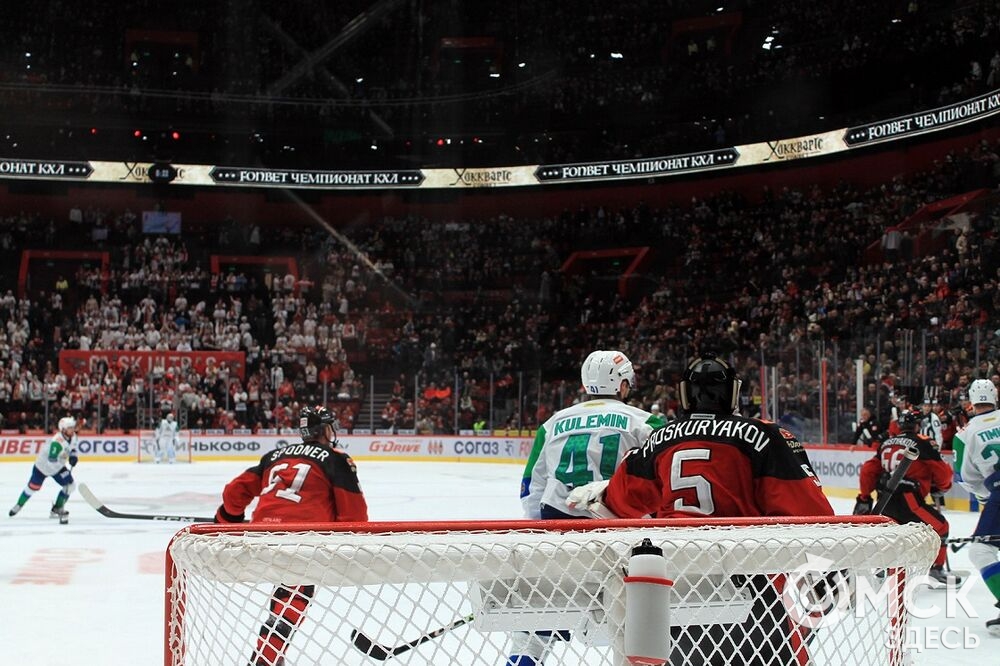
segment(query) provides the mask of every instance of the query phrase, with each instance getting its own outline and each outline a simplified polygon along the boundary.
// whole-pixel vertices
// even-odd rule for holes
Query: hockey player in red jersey
[[[899,434],[885,440],[880,446],[875,455],[863,464],[860,471],[860,493],[857,498],[854,513],[861,515],[872,512],[872,492],[883,493],[888,492],[888,480],[902,458],[905,449],[915,447],[920,455],[912,463],[885,506],[882,513],[902,524],[913,522],[923,522],[931,526],[942,538],[942,547],[928,575],[942,583],[947,583],[950,576],[942,570],[947,557],[944,542],[949,533],[949,525],[945,517],[932,505],[924,501],[933,488],[945,493],[951,486],[953,474],[949,465],[943,461],[939,452],[930,438],[917,432],[921,418],[920,412],[912,409],[899,412],[897,419]],[[957,584],[962,581],[951,574],[952,582]]]
[[[223,502],[216,514],[216,523],[243,523],[245,508],[257,497],[258,502],[251,519],[252,523],[335,522],[368,521],[367,504],[360,487],[354,463],[346,453],[336,447],[335,416],[325,407],[304,408],[300,413],[299,430],[303,441],[266,453],[258,463],[233,479],[223,490]],[[261,627],[256,647],[250,661],[250,666],[283,666],[286,646],[303,618],[314,591],[313,585],[278,586],[272,595],[269,618]]]
[[[611,479],[604,494],[604,505],[620,518],[636,518],[648,515],[660,518],[692,516],[732,517],[834,515],[833,510],[810,466],[806,452],[792,433],[772,423],[735,414],[741,382],[732,368],[722,359],[707,355],[692,362],[684,373],[679,388],[683,417],[653,432],[643,446],[628,453]]]
[[[637,518],[649,515],[660,518],[693,517],[830,516],[835,514],[810,466],[806,452],[792,433],[772,423],[736,414],[741,381],[731,366],[722,359],[708,353],[689,363],[678,386],[683,417],[653,432],[642,446],[627,453],[609,482],[596,482],[573,490],[567,502],[582,507],[599,502],[620,518]],[[751,593],[756,604],[745,622],[728,625],[689,626],[683,631],[672,629],[671,663],[733,664],[735,659],[746,666],[810,663],[807,648],[808,630],[793,623],[779,600],[785,582],[782,576],[733,576],[733,582]]]

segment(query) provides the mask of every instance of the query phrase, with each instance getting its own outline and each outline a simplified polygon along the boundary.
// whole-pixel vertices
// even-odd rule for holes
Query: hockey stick
[[[880,492],[877,501],[872,510],[873,515],[881,515],[889,501],[891,499],[910,466],[919,456],[919,451],[916,446],[903,448],[903,456],[897,465],[888,482],[885,492]]]
[[[470,622],[474,619],[475,615],[467,615],[446,626],[439,628],[427,633],[412,641],[396,646],[387,646],[376,643],[368,636],[357,629],[352,629],[351,635],[353,644],[357,649],[376,660],[383,661],[413,649],[423,643]]]
[[[203,517],[179,515],[157,514],[146,514],[124,513],[115,511],[109,508],[98,499],[92,492],[86,484],[81,483],[78,488],[80,493],[90,506],[106,517],[111,518],[116,518],[163,521],[182,522],[195,522],[210,523],[214,522],[214,518],[210,517]]]
[[[988,535],[986,536],[976,536],[960,538],[953,538],[947,539],[947,543],[950,545],[952,552],[956,552],[969,543],[983,543],[1000,545],[1000,535]]]

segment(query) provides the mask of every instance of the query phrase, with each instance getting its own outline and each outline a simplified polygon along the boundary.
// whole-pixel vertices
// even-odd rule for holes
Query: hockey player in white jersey
[[[171,464],[176,461],[176,450],[178,439],[178,427],[173,413],[169,413],[161,419],[161,420],[154,433],[154,462],[159,463],[164,459]]]
[[[60,485],[61,489],[50,510],[50,518],[59,518],[60,524],[68,524],[68,512],[65,508],[66,503],[76,486],[71,472],[79,460],[76,451],[77,441],[76,433],[77,423],[73,417],[62,417],[58,423],[58,432],[51,437],[47,444],[39,453],[34,464],[30,478],[16,503],[9,511],[9,516],[13,517],[20,511],[31,496],[40,489],[46,478],[51,477]]]
[[[575,487],[610,478],[626,452],[642,445],[653,430],[666,424],[662,416],[624,403],[635,384],[635,374],[630,360],[621,351],[599,350],[588,355],[581,368],[582,386],[591,399],[558,411],[539,428],[523,475],[520,495],[526,517],[536,519],[589,518],[593,516],[587,510],[568,507],[565,500]],[[531,633],[518,632],[513,635],[512,653],[506,666],[539,666],[553,642],[570,638],[566,631],[542,632]]]
[[[969,543],[969,559],[979,570],[983,580],[996,600],[996,606],[1000,609],[1000,562],[998,558],[1000,542],[1000,413],[997,409],[999,391],[990,379],[976,379],[969,385],[968,396],[975,414],[965,427],[953,439],[955,470],[960,473],[960,484],[985,503],[973,535],[984,541]],[[986,627],[992,635],[1000,637],[1000,617],[986,622]]]
[[[653,429],[665,425],[663,417],[624,403],[635,383],[635,377],[631,362],[622,352],[600,350],[589,354],[581,369],[581,378],[585,391],[592,398],[554,413],[537,431],[533,447],[522,478],[521,499],[526,517],[536,519],[554,519],[593,516],[586,510],[568,507],[565,500],[575,487],[610,478],[625,452],[642,444]]]

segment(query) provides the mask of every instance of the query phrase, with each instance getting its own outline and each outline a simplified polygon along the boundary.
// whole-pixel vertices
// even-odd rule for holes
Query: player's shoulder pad
[[[332,448],[332,452],[338,455],[343,461],[351,470],[355,475],[357,472],[357,467],[355,463],[348,453],[344,450],[336,447]]]
[[[777,436],[775,441],[782,441],[788,448],[794,452],[799,452],[803,450],[803,447],[796,435],[789,430],[779,425],[773,421],[757,418],[756,421],[763,425],[766,430]]]

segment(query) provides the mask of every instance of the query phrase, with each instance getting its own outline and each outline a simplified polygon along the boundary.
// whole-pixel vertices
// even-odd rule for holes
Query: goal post
[[[155,430],[141,429],[138,434],[137,463],[155,463],[156,442]],[[177,443],[175,449],[177,463],[192,463],[192,437],[189,431],[182,430],[178,434]]]
[[[624,665],[625,577],[631,550],[646,538],[663,550],[669,578],[669,663],[842,666],[903,666],[907,587],[930,566],[941,539],[925,524],[898,525],[883,517],[849,516],[828,518],[391,522],[291,525],[192,525],[177,532],[166,550],[165,665],[250,664],[258,636],[277,629],[269,610],[275,589],[309,589],[307,610],[294,627],[285,626],[287,663],[365,665],[391,659],[397,664],[503,666],[518,635],[543,641],[547,664]]]

